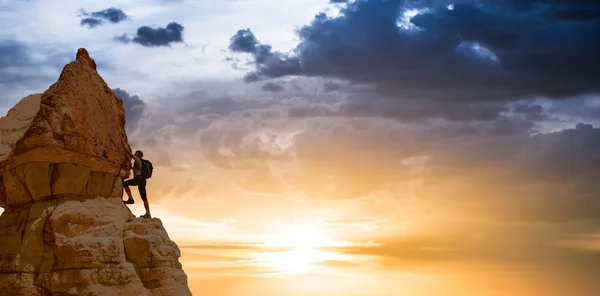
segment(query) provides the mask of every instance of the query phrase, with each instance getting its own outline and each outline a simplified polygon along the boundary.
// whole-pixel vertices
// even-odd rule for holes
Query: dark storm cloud
[[[136,126],[137,122],[138,122],[147,106],[145,102],[140,99],[138,95],[131,95],[126,91],[119,88],[112,89],[117,96],[121,98],[123,102],[124,107],[126,114],[126,128],[130,129]]]
[[[273,51],[270,46],[259,42],[249,29],[238,31],[231,39],[230,47],[232,51],[252,54],[255,68],[245,76],[246,82],[292,75],[331,77],[375,86],[378,91],[400,97],[427,97],[439,100],[469,101],[478,100],[515,100],[532,96],[546,96],[555,98],[600,91],[600,59],[597,54],[600,49],[600,21],[599,4],[593,1],[457,1],[451,8],[439,1],[366,0],[344,4],[339,17],[329,17],[323,13],[317,15],[311,23],[298,30],[300,42],[291,55]]]
[[[191,114],[198,115],[214,115],[220,117],[232,116],[236,114],[258,110],[266,110],[278,104],[276,101],[268,101],[244,98],[236,98],[228,96],[212,98],[210,98],[210,95],[200,91],[196,96],[205,96],[209,97],[201,100],[196,100],[193,102],[178,109],[177,113],[181,115],[187,115]]]
[[[48,74],[48,71],[40,71],[40,68],[45,68],[60,69],[74,58],[74,52],[55,51],[55,49],[39,52],[44,60],[37,60],[32,57],[39,48],[35,48],[19,41],[8,39],[0,39],[0,103],[7,103],[11,104],[13,100],[22,98],[25,94],[18,92],[21,87],[28,89],[30,92],[33,88],[41,92],[57,78],[53,74]]]
[[[32,51],[28,45],[14,40],[0,40],[0,116],[15,104],[22,98],[30,93],[24,93],[23,90],[39,89],[42,92],[42,86],[46,87],[52,82],[52,78],[46,74],[39,71],[39,65],[37,68],[31,57]]]
[[[554,102],[549,106],[547,111],[559,115],[572,121],[574,120],[591,121],[597,121],[600,117],[600,96],[596,95],[592,95],[575,97],[565,100]]]
[[[80,25],[83,26],[87,26],[91,28],[94,28],[103,24],[101,19],[93,18],[85,18],[80,21]]]
[[[368,100],[361,97],[355,99],[349,100],[333,105],[303,103],[292,106],[288,109],[288,115],[294,117],[319,117],[323,116],[351,118],[357,117],[370,118],[385,118],[405,123],[411,123],[422,122],[429,119],[436,118],[440,118],[452,122],[481,122],[498,120],[502,118],[501,113],[510,110],[501,104],[493,103],[449,104],[440,103],[432,101],[430,102],[420,101],[409,104],[405,101],[401,101],[389,99],[373,98]]]
[[[263,79],[262,75],[266,75],[271,78],[292,75],[297,75],[301,73],[301,70],[298,58],[289,56],[285,54],[272,51],[271,45],[260,44],[252,32],[248,29],[240,30],[230,39],[230,50],[236,52],[253,54],[253,55],[257,72],[248,73],[244,78],[245,81],[250,82]]]
[[[264,84],[263,84],[261,88],[261,90],[271,92],[281,92],[285,90],[284,86],[281,86],[283,85],[272,82],[268,82]]]
[[[577,177],[581,177],[597,179],[600,178],[600,152],[600,128],[595,128],[591,125],[579,123],[574,129],[567,129],[557,132],[546,134],[541,134],[533,136],[530,151],[531,155],[534,155],[530,161],[535,169],[534,174],[549,181],[559,180],[567,176],[571,178]]]
[[[546,120],[550,119],[548,115],[542,106],[538,104],[532,103],[519,103],[513,107],[513,111],[517,114],[524,116],[524,118],[535,121],[539,121]]]
[[[184,26],[176,22],[171,22],[164,28],[154,28],[147,26],[143,26],[138,28],[135,36],[132,38],[124,34],[119,36],[115,36],[114,39],[119,42],[126,43],[132,42],[144,46],[148,47],[169,46],[173,43],[183,43],[183,36]]]
[[[16,41],[10,40],[2,40],[0,43],[0,69],[13,66],[18,66],[29,65],[30,61],[29,47],[22,43]]]
[[[326,92],[331,92],[336,91],[341,89],[341,87],[338,83],[332,82],[325,82],[323,86],[323,90]]]
[[[101,18],[107,20],[112,23],[118,23],[125,20],[129,17],[123,10],[115,8],[111,8],[100,11],[90,13],[92,17]]]
[[[91,28],[95,28],[96,27],[104,24],[104,21],[107,21],[111,23],[116,24],[129,19],[129,17],[123,10],[116,8],[113,7],[99,11],[88,13],[82,10],[82,15],[86,17],[80,21],[80,26],[87,26]]]

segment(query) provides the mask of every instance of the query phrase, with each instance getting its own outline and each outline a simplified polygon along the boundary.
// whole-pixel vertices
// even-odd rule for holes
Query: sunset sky
[[[596,296],[600,288],[600,43],[600,5],[590,1],[558,0],[414,0],[144,0],[84,1],[0,0],[0,116],[27,94],[43,92],[56,81],[63,66],[74,59],[77,49],[84,46],[95,60],[100,74],[125,102],[128,134],[133,150],[141,149],[156,168],[147,188],[153,214],[160,219],[182,252],[181,260],[194,295],[337,296]],[[144,213],[139,196],[134,189],[134,214]]]

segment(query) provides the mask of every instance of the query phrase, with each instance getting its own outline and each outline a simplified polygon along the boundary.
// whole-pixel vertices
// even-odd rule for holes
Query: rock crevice
[[[75,61],[65,66],[57,82],[44,93],[28,96],[8,112],[7,116],[0,119],[0,206],[5,209],[0,218],[0,295],[34,296],[81,295],[119,295],[150,296],[191,295],[186,276],[179,261],[180,249],[169,237],[160,219],[137,219],[122,202],[122,178],[129,176],[130,165],[126,160],[122,145],[127,140],[125,132],[125,114],[122,101],[112,91],[97,72],[95,63],[85,49],[79,49]]]

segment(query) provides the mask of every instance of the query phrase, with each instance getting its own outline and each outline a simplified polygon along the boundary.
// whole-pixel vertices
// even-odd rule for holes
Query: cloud
[[[43,46],[39,47],[33,47],[26,43],[12,39],[0,39],[0,108],[12,106],[19,99],[33,92],[43,92],[49,85],[55,81],[63,66],[74,58],[74,53],[70,51],[66,52],[51,46],[48,48]]]
[[[551,113],[565,121],[576,122],[577,120],[596,123],[600,118],[600,94],[596,94],[592,95],[580,96],[554,102],[540,101],[540,104],[544,105],[547,112]]]
[[[263,84],[261,88],[261,90],[271,92],[281,92],[285,90],[284,86],[283,85],[272,82],[268,82],[264,84]]]
[[[268,161],[283,160],[290,160],[291,156],[289,151],[286,151],[283,143],[286,136],[278,130],[260,129],[255,132],[247,132],[242,129],[221,127],[217,126],[210,126],[201,133],[199,139],[201,150],[205,156],[209,160],[218,167],[226,169],[234,169],[239,172],[246,170],[251,171],[255,173],[260,172],[260,176],[269,175],[269,170]]]
[[[118,35],[113,37],[114,40],[121,43],[128,43],[132,42],[131,38],[126,34],[121,34],[123,35]]]
[[[260,91],[232,92],[230,87],[221,92],[201,91],[163,103],[175,112],[153,116],[138,134],[156,141],[147,143],[168,154],[170,167],[198,166],[204,168],[199,174],[213,174],[231,194],[249,194],[281,196],[302,196],[314,200],[349,200],[381,197],[392,198],[402,204],[414,198],[433,215],[479,218],[498,221],[561,222],[600,218],[593,209],[599,206],[594,197],[600,190],[592,180],[598,177],[594,170],[599,164],[594,151],[599,150],[600,129],[589,124],[561,126],[554,133],[544,129],[544,124],[563,124],[553,119],[561,109],[552,108],[551,102],[580,106],[592,104],[592,100],[524,101],[507,104],[500,102],[468,102],[458,103],[417,100],[399,100],[365,94],[285,92],[276,99],[264,96]],[[174,147],[190,147],[193,154],[180,156],[168,152]],[[212,180],[196,190],[203,193]],[[310,84],[303,82],[303,89],[311,89]],[[320,80],[314,87],[319,90],[323,84]]]
[[[204,244],[197,244],[181,245],[180,247],[184,249],[188,249],[211,250],[236,250],[253,251],[257,251],[264,250],[264,246],[259,242],[252,243],[244,242],[234,243],[222,242],[224,243]]]
[[[132,38],[125,34],[119,36],[115,36],[114,39],[119,42],[126,43],[132,42],[147,47],[169,46],[173,43],[183,43],[183,36],[184,26],[176,22],[171,22],[164,28],[154,28],[147,26],[138,27],[136,35]]]
[[[246,74],[245,78],[248,82],[293,75],[329,77],[372,86],[380,93],[399,98],[428,98],[443,101],[472,101],[515,100],[535,96],[558,98],[600,91],[600,60],[596,58],[600,43],[595,36],[600,35],[600,17],[591,13],[600,10],[594,2],[540,1],[503,1],[499,2],[461,1],[454,4],[452,9],[433,1],[368,0],[342,3],[340,14],[334,17],[320,12],[312,21],[297,31],[300,42],[291,53],[275,52],[269,45],[261,43],[249,29],[240,30],[230,39],[230,49],[235,52],[252,54],[254,69]]]
[[[392,99],[378,98],[374,98],[368,99],[362,96],[357,97],[344,100],[334,105],[329,104],[307,103],[302,103],[291,106],[288,110],[288,115],[294,117],[305,118],[323,116],[346,118],[375,117],[391,119],[398,122],[409,123],[424,122],[431,119],[441,119],[451,122],[482,122],[497,121],[507,118],[503,113],[509,111],[509,107],[496,103],[452,104],[421,100],[407,100],[401,101]]]
[[[520,224],[502,223],[493,225],[483,221],[446,221],[444,226],[437,230],[423,230],[424,234],[412,234],[401,237],[381,240],[377,243],[330,249],[346,254],[361,255],[373,255],[387,259],[379,261],[383,268],[398,268],[443,274],[455,272],[458,266],[465,266],[480,262],[499,262],[512,264],[537,265],[544,265],[546,269],[551,266],[561,268],[591,269],[598,272],[599,254],[581,252],[575,249],[585,247],[589,250],[597,248],[598,244],[597,236],[583,236],[557,244],[556,240],[571,232],[577,233],[589,226],[582,224],[563,225],[541,224]],[[468,229],[486,229],[483,233],[477,235],[467,234]],[[571,263],[567,265],[561,264],[562,259]]]
[[[600,147],[600,129],[584,124],[579,124],[574,128],[548,133],[541,133],[531,136],[525,133],[517,134],[503,134],[492,137],[480,133],[474,136],[464,135],[454,139],[438,140],[424,145],[423,152],[431,157],[424,170],[419,188],[413,193],[434,205],[439,203],[441,199],[449,201],[440,212],[497,220],[562,222],[600,218],[597,212],[590,209],[600,207],[600,203],[594,196],[600,193],[600,186],[594,184],[599,175],[596,169],[600,162],[596,152]]]
[[[197,115],[204,114],[209,115],[209,114],[222,116],[226,116],[238,114],[244,111],[260,110],[269,108],[277,104],[276,102],[272,101],[259,100],[252,98],[242,97],[244,98],[237,98],[230,95],[222,95],[224,96],[209,97],[203,98],[190,103],[191,104],[182,104],[181,108],[177,110],[181,115],[191,113]],[[202,96],[204,94],[198,94],[198,96]]]
[[[593,234],[578,235],[572,238],[560,241],[556,243],[558,245],[587,251],[596,252],[600,252],[600,233],[591,233]]]
[[[91,28],[94,28],[99,26],[103,24],[102,20],[101,19],[93,18],[85,18],[81,20],[80,25],[83,26],[87,26]]]
[[[588,124],[568,125],[554,119],[558,112],[573,112],[594,103],[593,98],[556,101],[480,102],[457,103],[422,100],[400,100],[357,93],[325,92],[283,92],[277,98],[265,97],[258,84],[257,91],[237,92],[226,86],[224,91],[198,91],[183,97],[171,97],[163,102],[174,114],[159,112],[140,123],[139,143],[158,154],[168,155],[165,165],[187,175],[210,176],[210,180],[192,180],[195,189],[184,191],[186,181],[172,181],[172,192],[167,188],[160,189],[163,196],[236,195],[302,196],[313,201],[336,201],[392,199],[399,204],[409,206],[414,199],[419,202],[413,207],[435,216],[473,218],[500,221],[543,222],[559,223],[600,218],[594,209],[600,206],[595,196],[600,193],[600,187],[593,181],[600,177],[594,169],[600,165],[595,152],[599,150],[600,128]],[[305,78],[299,78],[305,90],[312,88]],[[315,79],[314,89],[322,89],[322,80]],[[558,124],[550,132],[543,128],[545,124]],[[375,212],[358,215],[377,217]],[[187,147],[185,154],[175,147]]]
[[[82,11],[82,15],[87,17],[81,19],[80,24],[82,26],[87,26],[93,28],[103,25],[106,20],[110,23],[116,24],[126,20],[130,18],[123,10],[117,8],[111,7],[103,10],[90,13],[86,13],[83,9]]]
[[[534,174],[549,181],[559,181],[566,176],[573,177],[583,176],[589,178],[595,178],[600,177],[600,172],[596,169],[600,163],[600,156],[597,152],[600,148],[600,128],[594,128],[592,125],[579,123],[575,128],[562,130],[558,132],[544,134],[540,134],[533,136],[531,145],[527,151],[531,157],[529,165],[535,168]]]
[[[26,65],[30,64],[30,55],[28,46],[20,42],[12,40],[3,40],[0,44],[0,69],[9,67],[13,67]]]
[[[129,130],[133,129],[137,124],[141,117],[147,107],[147,105],[144,101],[140,99],[138,95],[131,95],[126,91],[120,88],[116,88],[112,90],[118,97],[122,99],[124,107],[126,114],[126,128]]]
[[[325,92],[331,92],[336,91],[341,89],[341,86],[337,83],[328,81],[324,83],[323,88]]]
[[[453,103],[373,97],[365,98],[362,94],[324,93],[283,93],[277,99],[266,97],[259,91],[236,92],[225,86],[226,91],[199,91],[184,97],[172,97],[163,103],[175,112],[171,115],[163,112],[143,121],[140,142],[150,139],[159,141],[152,150],[157,155],[164,152],[169,155],[168,166],[186,174],[210,175],[213,180],[192,180],[194,184],[203,184],[188,192],[160,188],[163,196],[176,196],[249,194],[276,196],[304,196],[310,200],[347,202],[356,199],[392,198],[403,205],[413,198],[419,200],[418,209],[424,209],[433,216],[491,219],[495,221],[546,222],[558,223],[597,218],[595,196],[600,189],[593,181],[598,176],[592,169],[598,165],[594,152],[600,148],[596,143],[599,128],[587,125],[561,125],[556,132],[544,131],[539,124],[549,121],[560,111],[548,104],[568,103],[580,107],[594,101],[572,99],[560,101],[520,101],[516,103],[488,102]],[[183,188],[185,181],[178,183],[174,180],[170,184],[176,188]],[[215,180],[219,180],[219,192],[211,189]],[[176,147],[188,147],[189,153],[177,152]],[[427,159],[412,165],[410,159]],[[318,90],[322,85],[321,80],[313,86]],[[359,215],[374,216],[374,212]],[[302,89],[310,89],[309,83]],[[197,171],[189,167],[203,168]]]
[[[517,114],[523,115],[527,119],[539,121],[548,119],[548,117],[545,113],[544,107],[542,105],[533,103],[520,103],[513,106],[513,111]]]
[[[271,46],[269,45],[260,44],[250,29],[244,29],[238,31],[235,35],[230,38],[230,42],[229,49],[235,52],[246,53],[252,54],[254,58],[257,71],[249,73],[244,77],[245,81],[250,82],[260,80],[266,75],[272,78],[290,75],[296,75],[300,74],[301,70],[298,59],[279,52],[273,52]]]
[[[355,218],[347,217],[339,218],[325,219],[324,222],[326,225],[334,227],[348,227],[354,230],[358,227],[362,228],[361,229],[369,231],[370,230],[380,229],[382,225],[387,223],[387,221],[375,218],[367,217]]]

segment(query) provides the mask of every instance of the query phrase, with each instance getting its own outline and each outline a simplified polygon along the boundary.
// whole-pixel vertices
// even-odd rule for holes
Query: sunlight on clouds
[[[234,157],[235,155],[232,151],[232,149],[228,147],[220,147],[217,149],[217,153],[222,156]]]
[[[325,247],[338,247],[349,246],[348,242],[332,239],[325,229],[320,221],[296,221],[292,223],[284,223],[280,222],[276,224],[277,230],[275,233],[263,235],[261,239],[267,246],[278,247],[308,248]]]
[[[461,54],[468,58],[474,62],[482,63],[487,64],[500,64],[500,60],[496,54],[492,51],[478,42],[470,42],[464,41],[456,47],[456,52]]]
[[[423,29],[417,26],[412,23],[412,18],[416,17],[415,16],[429,12],[429,9],[425,8],[417,9],[418,8],[414,8],[412,9],[404,9],[398,18],[396,25],[401,29],[405,31],[409,31],[413,30],[414,31],[419,31]]]
[[[322,12],[329,18],[336,18],[342,16],[342,10],[348,6],[350,4],[356,1],[357,0],[346,0],[348,1],[338,3],[330,2],[330,6],[325,8]]]
[[[248,147],[253,145],[257,140],[260,144],[258,148],[259,149],[272,155],[280,155],[285,153],[286,151],[294,146],[296,137],[305,131],[282,131],[270,128],[264,128],[249,134],[241,140],[240,147]]]
[[[566,247],[578,249],[587,251],[600,252],[600,232],[595,234],[583,235],[573,239],[563,240],[556,243],[556,245]]]
[[[362,229],[366,231],[371,231],[381,228],[379,225],[364,225],[363,224]]]
[[[328,268],[319,264],[328,261],[351,261],[353,257],[349,255],[345,255],[331,251],[321,250],[310,248],[297,248],[289,251],[267,252],[258,252],[253,255],[253,258],[257,264],[270,268],[276,271],[276,275],[301,274],[323,272],[327,272]]]

